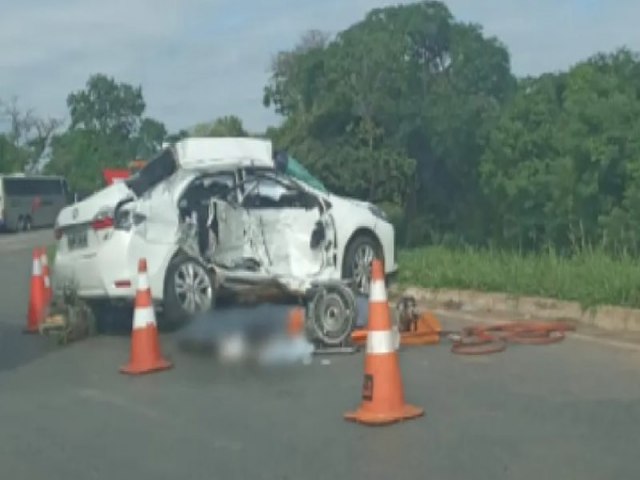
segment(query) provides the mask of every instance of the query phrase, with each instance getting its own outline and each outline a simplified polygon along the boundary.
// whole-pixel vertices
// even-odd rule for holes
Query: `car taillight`
[[[114,220],[110,211],[105,211],[103,210],[97,214],[94,218],[91,223],[91,228],[96,231],[111,228],[114,226]]]
[[[109,216],[108,216],[100,218],[96,219],[95,218],[91,224],[92,229],[95,230],[101,230],[109,228],[112,228],[114,224],[113,218]]]

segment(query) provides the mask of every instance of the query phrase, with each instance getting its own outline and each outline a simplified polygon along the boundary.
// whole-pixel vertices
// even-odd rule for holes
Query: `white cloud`
[[[334,33],[361,19],[368,10],[399,1],[370,0],[244,0],[241,6],[229,0],[114,0],[107,2],[92,0],[25,0],[3,7],[0,21],[0,98],[18,94],[23,104],[35,107],[39,113],[62,115],[66,113],[65,99],[68,92],[82,87],[91,73],[101,72],[113,75],[119,80],[143,85],[149,114],[162,120],[173,130],[226,114],[238,114],[250,129],[259,130],[278,119],[261,105],[262,89],[268,78],[267,69],[272,55],[279,50],[290,48],[305,30],[317,28]],[[533,74],[565,68],[597,51],[611,50],[625,44],[640,51],[640,33],[634,26],[640,12],[640,3],[630,0],[607,2],[599,0],[541,0],[535,4],[521,0],[452,0],[446,2],[456,18],[482,24],[486,34],[498,36],[509,48],[516,74]]]

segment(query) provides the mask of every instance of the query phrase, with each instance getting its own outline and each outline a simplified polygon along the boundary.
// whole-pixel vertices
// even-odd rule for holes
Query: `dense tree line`
[[[316,31],[305,36],[293,50],[279,53],[273,63],[271,80],[265,89],[264,103],[286,117],[283,125],[268,134],[306,162],[336,192],[359,196],[383,204],[395,219],[403,244],[418,244],[434,242],[476,244],[532,250],[553,246],[564,251],[587,244],[637,251],[640,237],[640,153],[639,149],[640,103],[640,63],[637,54],[625,50],[596,55],[572,67],[568,72],[518,79],[511,73],[509,52],[498,39],[485,36],[478,25],[458,22],[441,2],[423,2],[374,10],[364,19],[331,40]]]
[[[286,148],[335,192],[372,201],[386,209],[398,228],[399,241],[405,245],[432,243],[490,245],[535,251],[551,245],[563,251],[588,243],[637,252],[640,245],[640,223],[636,213],[640,203],[640,60],[636,54],[625,49],[588,58],[565,72],[517,79],[511,71],[509,51],[498,39],[485,35],[480,26],[457,21],[442,2],[425,1],[373,10],[364,19],[332,38],[319,31],[308,32],[292,50],[276,54],[262,103],[285,117],[281,125],[264,132],[279,148]],[[70,122],[61,133],[59,120],[41,119],[5,105],[5,116],[11,119],[9,132],[0,135],[0,171],[33,170],[43,156],[49,158],[45,170],[66,175],[78,190],[99,188],[101,167],[124,165],[134,157],[149,157],[164,142],[192,135],[249,135],[239,118],[230,115],[170,135],[160,121],[144,116],[145,106],[142,90],[99,74],[91,77],[84,89],[67,96]]]

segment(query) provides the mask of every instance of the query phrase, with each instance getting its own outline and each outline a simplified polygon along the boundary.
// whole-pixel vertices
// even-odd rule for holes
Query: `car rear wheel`
[[[171,261],[167,269],[165,280],[163,323],[174,325],[183,323],[199,313],[209,310],[213,307],[215,295],[213,277],[207,268],[197,259],[184,255],[179,255]]]
[[[354,290],[359,294],[364,295],[368,295],[371,276],[371,265],[374,258],[382,258],[382,251],[377,241],[373,236],[365,234],[360,234],[350,242],[345,253],[343,265],[343,278],[348,279],[352,281]]]

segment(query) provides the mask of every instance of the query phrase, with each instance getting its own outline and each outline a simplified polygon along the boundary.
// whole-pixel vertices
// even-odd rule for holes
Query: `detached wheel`
[[[345,343],[355,326],[358,315],[356,300],[351,290],[342,284],[326,284],[318,287],[307,309],[307,325],[310,329],[311,338],[327,346],[339,346]]]
[[[343,279],[352,280],[355,292],[361,295],[368,295],[371,277],[371,265],[374,258],[382,258],[382,251],[376,239],[370,235],[362,234],[356,237],[349,243],[345,253],[343,264]]]
[[[212,274],[208,270],[199,260],[185,255],[181,255],[173,259],[167,268],[165,280],[164,303],[163,323],[175,326],[184,323],[197,314],[210,310],[214,304],[214,290]]]

